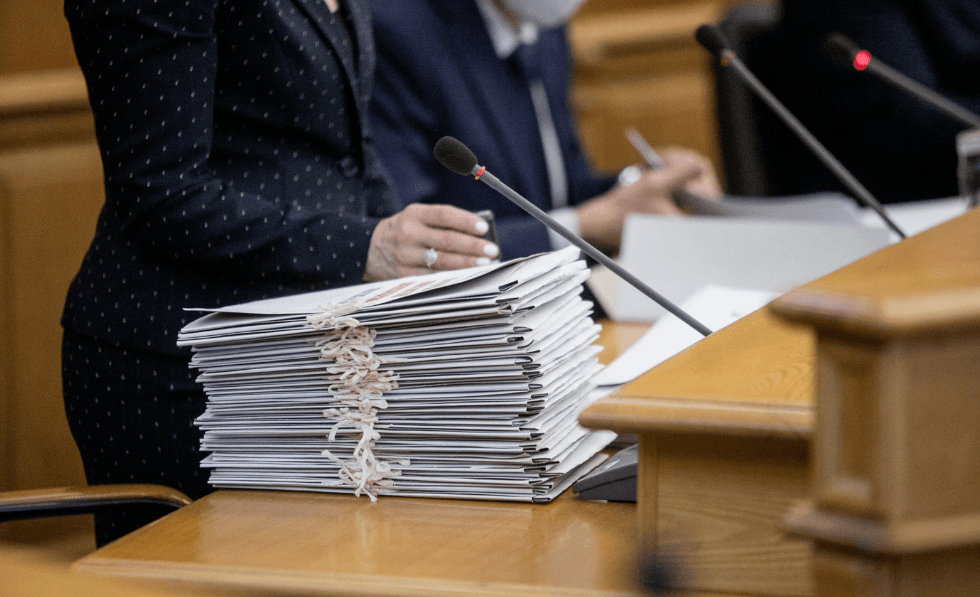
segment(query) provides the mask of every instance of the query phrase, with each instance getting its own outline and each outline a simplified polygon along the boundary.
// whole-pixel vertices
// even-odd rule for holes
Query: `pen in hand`
[[[658,169],[666,167],[666,163],[662,158],[635,128],[629,127],[624,131],[627,138],[643,159],[649,168]],[[673,192],[673,201],[684,211],[690,213],[697,213],[701,211],[705,211],[703,207],[699,209],[708,200],[700,195],[679,187]]]
[[[625,130],[626,137],[651,169],[657,169],[666,167],[666,164],[659,154],[649,144],[636,129],[630,127]]]

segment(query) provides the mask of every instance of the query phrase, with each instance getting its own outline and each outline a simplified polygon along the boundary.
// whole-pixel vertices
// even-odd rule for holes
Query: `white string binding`
[[[319,359],[334,362],[326,370],[337,383],[330,385],[327,391],[344,406],[323,410],[324,416],[337,419],[328,436],[329,441],[335,441],[338,430],[345,425],[360,430],[361,437],[353,453],[353,461],[344,462],[326,449],[321,453],[340,465],[339,481],[322,481],[325,486],[338,486],[347,485],[355,488],[355,497],[365,493],[375,502],[381,489],[394,486],[393,478],[400,475],[400,470],[394,470],[389,462],[377,460],[372,448],[381,435],[376,429],[378,410],[388,408],[382,394],[398,387],[397,374],[379,369],[382,364],[399,362],[404,359],[384,358],[374,354],[372,350],[377,331],[361,325],[358,320],[350,315],[360,309],[361,305],[353,301],[346,304],[330,304],[322,306],[323,312],[306,317],[308,324],[316,330],[330,333],[315,344],[321,347]],[[398,465],[409,466],[410,460],[397,460]]]

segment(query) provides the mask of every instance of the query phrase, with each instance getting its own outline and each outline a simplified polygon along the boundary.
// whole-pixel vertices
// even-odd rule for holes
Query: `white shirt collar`
[[[489,0],[475,0],[482,15],[496,53],[500,59],[506,59],[515,51],[520,44],[532,44],[536,42],[538,37],[538,27],[531,23],[524,23],[519,30],[515,29],[497,7]]]

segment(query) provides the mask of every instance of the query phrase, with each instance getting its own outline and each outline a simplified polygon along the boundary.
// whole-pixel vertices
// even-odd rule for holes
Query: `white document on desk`
[[[968,200],[961,197],[952,197],[890,204],[884,206],[886,213],[907,236],[912,236],[965,213],[969,209]],[[864,208],[861,214],[861,221],[864,226],[878,228],[882,228],[886,226],[878,214],[869,208]],[[898,240],[897,234],[891,233],[893,242]]]
[[[634,214],[628,217],[624,229],[620,260],[622,266],[673,303],[680,304],[706,285],[715,285],[782,293],[840,268],[889,244],[888,230],[850,225],[784,220],[757,220],[746,218],[678,217]],[[613,317],[620,321],[652,322],[667,311],[627,283],[618,281]]]
[[[704,336],[673,315],[666,314],[655,323],[634,343],[595,377],[594,381],[600,389],[617,386],[630,382],[659,364],[701,340]],[[714,332],[763,307],[779,295],[775,292],[759,290],[743,289],[708,285],[679,306]]]
[[[860,222],[862,209],[851,197],[835,192],[825,192],[779,197],[759,197],[726,195],[719,200],[713,200],[693,195],[682,195],[676,198],[678,205],[686,212],[694,215],[734,217],[743,218],[833,222],[843,224],[856,224]]]

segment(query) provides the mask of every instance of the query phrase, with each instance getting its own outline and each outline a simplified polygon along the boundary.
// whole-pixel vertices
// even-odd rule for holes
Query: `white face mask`
[[[500,0],[504,5],[519,18],[529,23],[535,24],[541,27],[554,27],[565,23],[577,10],[584,0]]]

